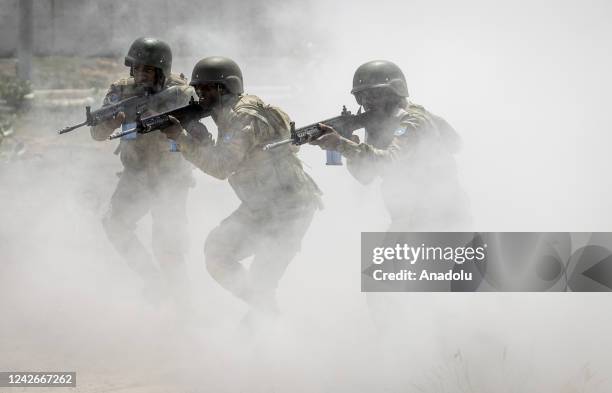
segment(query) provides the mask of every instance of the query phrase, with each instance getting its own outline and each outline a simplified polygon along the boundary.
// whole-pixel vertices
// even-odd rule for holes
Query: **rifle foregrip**
[[[172,123],[169,118],[169,115],[158,115],[160,116],[155,116],[148,119],[142,119],[143,130],[140,132],[148,132],[159,129],[163,129],[168,127],[172,125]]]

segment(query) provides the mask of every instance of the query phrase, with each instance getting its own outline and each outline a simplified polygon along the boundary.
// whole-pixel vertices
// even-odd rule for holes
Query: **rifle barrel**
[[[292,140],[293,139],[289,138],[287,139],[269,144],[265,145],[263,148],[264,152],[265,151],[281,146],[292,142]]]
[[[64,127],[58,131],[58,134],[62,134],[73,131],[74,130],[83,126],[87,125],[87,120],[83,122],[73,126]]]
[[[111,134],[108,138],[109,140],[113,140],[124,136],[127,135],[137,132],[138,129],[135,126],[134,128],[124,131],[118,132],[120,133]]]

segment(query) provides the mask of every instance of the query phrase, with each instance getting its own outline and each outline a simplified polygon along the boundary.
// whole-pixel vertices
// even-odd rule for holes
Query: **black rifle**
[[[87,119],[83,122],[73,126],[65,127],[57,132],[63,134],[84,126],[96,126],[102,123],[115,118],[122,111],[126,116],[126,122],[132,122],[142,113],[146,111],[148,107],[154,103],[161,102],[177,94],[176,90],[179,86],[174,86],[155,94],[150,94],[146,92],[102,107],[92,112],[90,106],[86,106],[85,110]]]
[[[332,127],[341,135],[346,138],[350,138],[354,131],[366,127],[367,118],[367,114],[360,111],[353,115],[344,105],[340,116],[335,117],[317,122],[297,129],[295,127],[295,123],[291,121],[291,131],[290,138],[265,145],[263,149],[268,150],[276,148],[287,144],[298,145],[302,145],[317,139],[325,133],[318,125],[323,124]]]
[[[145,117],[137,116],[134,122],[135,126],[130,129],[110,135],[108,139],[115,139],[133,133],[145,134],[157,130],[163,129],[173,125],[169,117],[171,116],[175,118],[185,127],[191,122],[200,120],[211,115],[211,111],[203,108],[192,96],[188,104],[162,113]]]

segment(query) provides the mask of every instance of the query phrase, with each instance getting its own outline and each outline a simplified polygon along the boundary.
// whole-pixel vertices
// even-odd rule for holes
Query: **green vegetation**
[[[32,89],[30,82],[17,79],[19,78],[8,76],[0,76],[0,98],[5,101],[7,105],[19,111],[23,106],[27,94],[31,93]]]

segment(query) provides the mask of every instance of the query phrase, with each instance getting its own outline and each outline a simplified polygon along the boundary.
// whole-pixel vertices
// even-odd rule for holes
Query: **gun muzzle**
[[[88,123],[86,120],[85,122],[77,124],[77,125],[65,127],[56,132],[59,134],[62,134],[70,132],[74,130],[83,126],[87,125]]]
[[[110,140],[112,140],[123,137],[123,136],[131,134],[137,132],[137,128],[132,128],[118,133],[112,134],[107,138]]]

